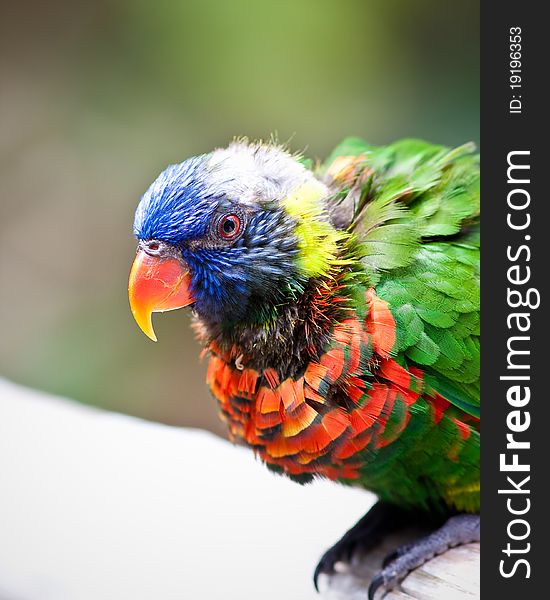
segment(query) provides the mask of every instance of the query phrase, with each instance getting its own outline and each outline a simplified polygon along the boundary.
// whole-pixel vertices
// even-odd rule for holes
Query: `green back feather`
[[[471,143],[452,150],[417,140],[403,140],[389,146],[375,147],[351,137],[338,146],[327,161],[327,167],[339,156],[362,156],[361,168],[369,177],[357,177],[335,197],[334,202],[354,201],[353,217],[349,229],[356,241],[354,253],[362,262],[371,284],[376,286],[377,294],[388,303],[396,321],[397,331],[396,349],[399,361],[420,366],[425,371],[428,385],[452,403],[471,415],[479,416],[479,163]]]

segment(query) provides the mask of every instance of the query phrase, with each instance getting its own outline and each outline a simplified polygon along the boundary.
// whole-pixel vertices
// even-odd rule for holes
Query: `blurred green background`
[[[223,433],[204,382],[204,370],[184,310],[167,314],[155,321],[159,344],[150,343],[133,322],[127,303],[127,278],[135,247],[131,231],[133,212],[141,194],[166,165],[225,144],[235,135],[266,137],[272,133],[312,157],[323,158],[342,137],[354,133],[378,144],[411,135],[450,145],[479,139],[479,1],[370,0],[184,1],[98,0],[94,2],[51,1],[4,4],[0,26],[1,109],[0,172],[1,189],[0,228],[0,372],[11,379],[95,405],[165,422],[205,427]]]

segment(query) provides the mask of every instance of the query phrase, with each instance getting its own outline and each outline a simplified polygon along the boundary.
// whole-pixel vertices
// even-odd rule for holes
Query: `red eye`
[[[240,231],[241,227],[241,221],[238,216],[233,214],[229,214],[222,217],[219,223],[218,228],[219,233],[222,238],[227,239],[231,239],[235,237]]]

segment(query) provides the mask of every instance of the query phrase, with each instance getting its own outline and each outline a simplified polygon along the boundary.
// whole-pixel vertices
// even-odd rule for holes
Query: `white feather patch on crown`
[[[232,143],[226,148],[215,150],[211,155],[207,166],[211,169],[212,182],[215,188],[221,191],[229,198],[244,204],[255,204],[259,201],[280,201],[287,197],[292,191],[311,181],[317,181],[312,172],[307,169],[294,157],[280,147],[272,144],[264,144],[259,142],[251,143],[239,140]]]

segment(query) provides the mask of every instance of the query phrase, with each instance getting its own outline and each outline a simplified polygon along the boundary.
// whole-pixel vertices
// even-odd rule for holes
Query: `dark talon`
[[[354,540],[348,538],[346,534],[343,538],[328,550],[327,550],[318,563],[315,569],[313,577],[314,585],[317,592],[319,592],[318,583],[318,578],[321,573],[330,574],[334,574],[334,566],[337,562],[342,561],[346,562],[350,560],[353,549],[357,546]]]
[[[366,551],[375,546],[383,535],[402,527],[411,519],[411,513],[395,506],[384,502],[378,502],[368,513],[322,556],[314,572],[313,579],[315,588],[318,592],[318,578],[321,573],[334,574],[334,566],[338,561],[349,562],[356,550]]]
[[[380,572],[379,574],[374,577],[369,586],[368,591],[368,600],[375,600],[375,595],[378,589],[384,584],[384,579]]]
[[[313,579],[315,589],[319,594],[318,579],[319,575],[323,572],[327,572],[323,569],[323,566],[322,559],[317,565],[314,572]]]

